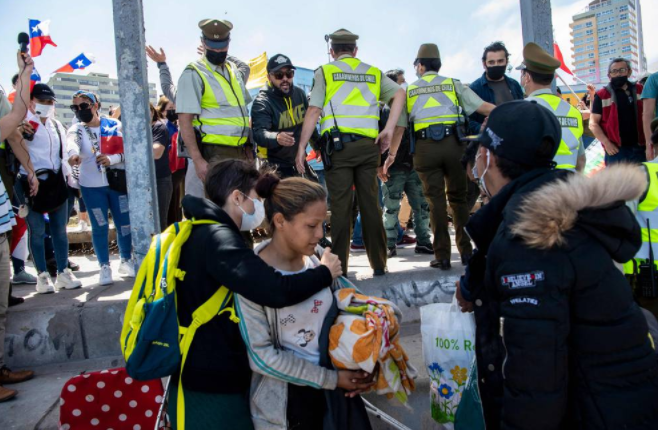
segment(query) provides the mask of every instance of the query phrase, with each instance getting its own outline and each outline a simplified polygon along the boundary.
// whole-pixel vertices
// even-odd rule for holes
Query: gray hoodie
[[[290,351],[283,349],[278,340],[281,333],[276,309],[261,306],[236,294],[235,306],[240,318],[239,327],[247,348],[252,375],[250,407],[255,430],[287,430],[287,412],[288,383],[313,387],[318,389],[333,390],[337,387],[338,371],[327,369],[297,356]],[[258,254],[270,241],[264,241],[254,251]],[[321,263],[315,255],[310,257],[317,267]],[[323,249],[319,247],[320,254]]]

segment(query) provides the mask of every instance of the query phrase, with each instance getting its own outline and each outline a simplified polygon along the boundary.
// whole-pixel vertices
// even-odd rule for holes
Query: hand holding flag
[[[83,53],[78,56],[65,65],[61,67],[52,73],[62,72],[65,73],[70,73],[76,70],[80,70],[84,69],[89,66],[95,62],[95,58],[90,54]]]
[[[46,20],[42,22],[38,20],[30,19],[29,22],[30,52],[32,57],[40,56],[45,46],[49,44],[56,47],[58,46],[52,41],[49,32],[49,28],[50,20]]]

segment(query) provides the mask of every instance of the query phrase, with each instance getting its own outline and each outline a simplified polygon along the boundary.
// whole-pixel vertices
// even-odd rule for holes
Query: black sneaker
[[[396,246],[393,246],[388,248],[388,255],[387,253],[388,258],[394,257],[398,255],[397,254]]]
[[[427,245],[417,244],[415,248],[415,253],[418,254],[434,254],[434,251],[432,245]]]
[[[467,266],[471,258],[472,254],[468,253],[461,256],[461,261],[463,266]]]
[[[387,269],[374,269],[373,274],[375,276],[382,276],[386,275],[387,271]]]
[[[72,270],[71,271],[75,272],[80,270],[80,266],[77,264],[70,260],[68,260],[68,268]]]

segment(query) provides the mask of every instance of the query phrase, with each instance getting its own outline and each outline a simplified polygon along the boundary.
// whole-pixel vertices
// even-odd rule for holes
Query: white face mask
[[[45,105],[37,103],[35,103],[35,114],[42,118],[46,118],[51,117],[54,111],[54,105]]]
[[[400,83],[401,88],[405,90],[406,92],[408,85],[408,84],[406,81],[404,82],[401,84]]]
[[[263,202],[258,199],[254,199],[247,196],[246,194],[242,193],[245,197],[253,202],[255,210],[253,214],[248,214],[242,207],[238,205],[238,206],[243,213],[242,216],[242,222],[240,227],[240,231],[248,231],[253,230],[259,227],[262,223],[265,218],[265,213],[264,206]]]

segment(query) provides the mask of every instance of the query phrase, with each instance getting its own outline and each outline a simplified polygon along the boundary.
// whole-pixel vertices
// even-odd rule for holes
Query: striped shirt
[[[16,225],[16,222],[13,209],[4,185],[0,177],[0,234],[5,233],[12,229],[12,226]]]

